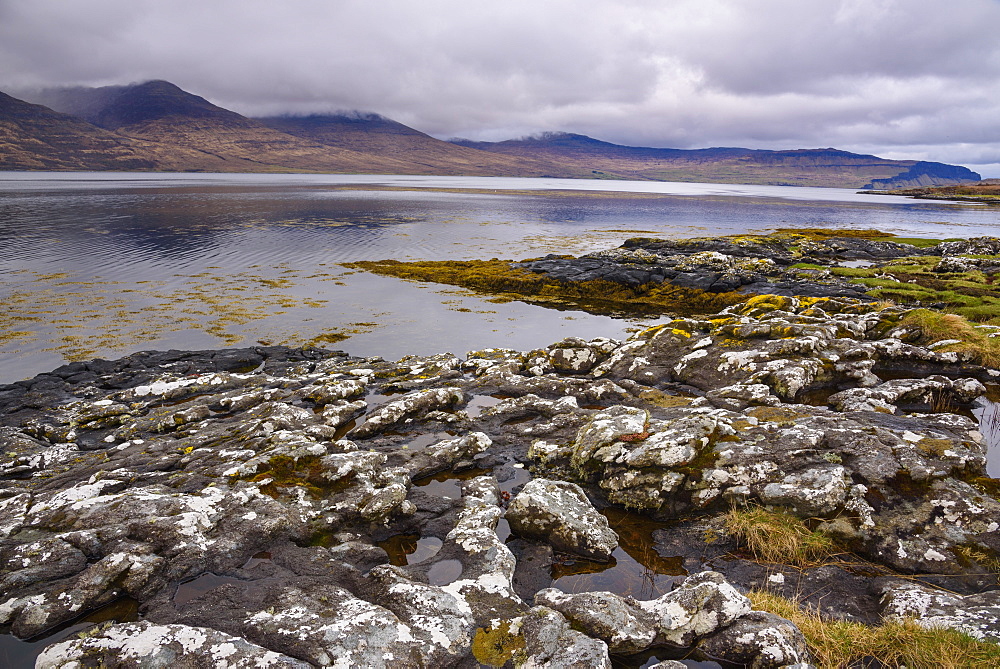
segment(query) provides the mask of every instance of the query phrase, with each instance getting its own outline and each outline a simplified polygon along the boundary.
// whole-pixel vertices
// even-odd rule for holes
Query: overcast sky
[[[548,130],[575,132],[618,143],[664,147],[839,148],[895,158],[925,159],[966,165],[990,177],[1000,174],[1000,0],[495,0],[488,2],[437,0],[0,0],[0,90],[53,85],[104,85],[166,79],[217,104],[248,115],[357,109],[378,112],[436,136],[497,140]]]

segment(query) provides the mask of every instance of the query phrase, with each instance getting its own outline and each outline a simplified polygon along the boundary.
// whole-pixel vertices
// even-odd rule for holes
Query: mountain
[[[222,108],[165,81],[152,81],[135,85],[97,89],[64,89],[40,97],[64,109],[76,112],[99,127],[140,143],[161,170],[187,170],[232,172],[277,171],[378,172],[391,173],[406,172],[409,165],[403,160],[330,147],[276,131],[259,122]]]
[[[829,148],[777,151],[736,148],[716,148],[685,150],[625,146],[601,141],[582,135],[567,133],[544,133],[538,136],[499,142],[477,142],[459,139],[450,141],[461,146],[518,157],[542,159],[590,169],[598,175],[613,175],[622,178],[674,181],[841,187],[848,188],[885,188],[902,187],[926,181],[936,184],[949,184],[978,180],[981,176],[963,167],[923,161],[896,161]]]
[[[104,130],[72,116],[56,112],[44,106],[28,103],[0,92],[0,169],[11,170],[120,170],[127,171],[152,169],[157,165],[142,149],[126,138]]]
[[[304,172],[569,177],[821,186],[884,189],[978,181],[979,175],[962,167],[919,161],[896,161],[830,149],[772,151],[732,148],[686,150],[624,146],[565,132],[500,142],[443,141],[380,115],[360,112],[324,115],[247,118],[162,80],[138,84],[95,88],[71,87],[32,92],[28,102],[0,93],[0,169],[212,171],[223,172]]]
[[[271,128],[319,144],[366,153],[404,158],[413,165],[409,173],[496,176],[547,176],[580,177],[591,176],[588,170],[571,167],[555,162],[528,157],[510,156],[461,146],[435,138],[393,120],[374,113],[353,112],[344,114],[270,117],[256,119]]]

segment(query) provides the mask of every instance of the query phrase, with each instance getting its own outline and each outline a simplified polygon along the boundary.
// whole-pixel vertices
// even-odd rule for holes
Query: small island
[[[915,188],[903,188],[887,190],[868,190],[859,192],[867,194],[894,195],[920,199],[943,200],[963,202],[980,202],[990,204],[1000,204],[1000,179],[985,179],[980,181],[953,185],[919,187]]]

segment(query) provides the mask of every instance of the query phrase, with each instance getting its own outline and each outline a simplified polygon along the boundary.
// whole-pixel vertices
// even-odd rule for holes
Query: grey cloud
[[[579,132],[622,143],[685,147],[732,145],[773,148],[866,146],[873,152],[968,163],[1000,152],[1000,46],[995,34],[1000,4],[994,0],[843,0],[827,2],[792,0],[658,0],[471,3],[448,0],[363,2],[358,0],[273,2],[261,0],[90,0],[84,4],[53,0],[0,0],[0,90],[49,85],[103,85],[164,78],[226,107],[249,115],[360,109],[376,111],[440,137],[496,139],[546,130]]]

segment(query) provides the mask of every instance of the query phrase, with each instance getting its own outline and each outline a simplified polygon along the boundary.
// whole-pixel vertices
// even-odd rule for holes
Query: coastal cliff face
[[[0,128],[6,128],[7,139],[0,146],[0,169],[215,171],[222,172],[313,172],[595,178],[817,186],[855,188],[891,188],[915,185],[946,184],[979,180],[979,175],[963,167],[916,161],[896,161],[830,149],[777,151],[725,148],[686,150],[623,146],[569,133],[549,133],[533,138],[500,142],[442,141],[379,115],[362,113],[252,119],[223,108],[165,81],[151,81],[139,84],[98,88],[66,88],[31,92],[30,100],[48,106],[31,105],[6,95],[0,107]]]
[[[840,292],[847,283],[815,281],[813,295],[752,294],[712,314],[682,316],[623,340],[568,338],[532,352],[497,349],[388,360],[314,349],[271,347],[198,352],[143,352],[115,361],[78,362],[0,389],[0,625],[22,639],[42,635],[96,611],[103,625],[44,650],[38,666],[137,666],[143,662],[275,666],[603,666],[691,656],[758,668],[816,661],[828,667],[869,654],[862,640],[906,631],[909,641],[885,646],[914,653],[926,635],[948,634],[959,666],[999,662],[1000,486],[987,475],[988,423],[972,414],[997,402],[999,325],[971,325],[966,341],[936,335],[925,312]],[[682,274],[719,273],[723,253],[663,240],[648,240],[598,256],[628,278],[630,267],[664,257],[660,280],[668,284]],[[897,262],[902,245],[847,238],[813,242],[812,255]],[[1000,270],[1000,239],[939,244],[937,263],[973,262],[988,277]],[[798,607],[813,607],[858,640],[835,657]],[[789,265],[782,242],[730,243],[746,266]],[[566,579],[603,574],[611,588],[568,587]],[[567,273],[574,261],[561,257],[529,271]]]

